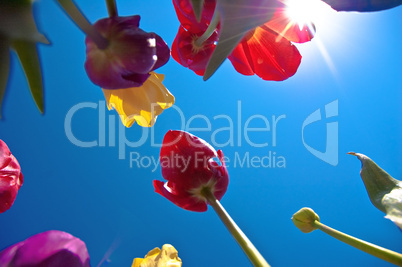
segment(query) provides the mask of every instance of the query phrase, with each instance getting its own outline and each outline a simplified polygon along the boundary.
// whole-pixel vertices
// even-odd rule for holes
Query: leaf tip
[[[202,21],[201,20],[201,15],[203,7],[204,1],[205,0],[191,0],[192,7],[194,12],[194,14],[198,22]]]
[[[43,105],[39,106],[38,104],[38,108],[42,116],[43,114],[44,116],[44,106]]]

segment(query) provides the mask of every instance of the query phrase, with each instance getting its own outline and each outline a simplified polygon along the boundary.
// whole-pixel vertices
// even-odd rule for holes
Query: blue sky
[[[89,81],[84,70],[85,53],[84,36],[53,1],[36,1],[36,13],[39,27],[53,44],[40,46],[45,88],[45,114],[41,116],[32,100],[20,66],[13,53],[11,75],[2,111],[4,118],[0,123],[0,135],[20,162],[25,180],[13,207],[0,216],[0,249],[37,233],[52,229],[63,230],[84,240],[90,253],[92,266],[97,266],[107,251],[111,252],[109,266],[130,266],[133,257],[142,257],[153,248],[168,243],[175,246],[185,266],[250,266],[248,260],[212,209],[204,213],[184,211],[154,192],[151,180],[162,179],[160,169],[147,162],[157,159],[164,134],[170,129],[188,130],[222,150],[229,159],[230,186],[221,203],[272,266],[392,266],[382,261],[348,246],[318,231],[308,234],[301,233],[289,218],[302,207],[311,207],[318,213],[323,223],[364,240],[401,252],[402,242],[400,230],[371,204],[359,175],[360,161],[345,153],[352,151],[367,154],[396,179],[401,179],[401,126],[402,53],[400,47],[402,33],[399,24],[402,13],[401,7],[377,13],[330,13],[322,23],[316,23],[317,35],[311,42],[297,45],[303,58],[297,74],[284,82],[272,82],[238,74],[229,62],[225,62],[210,80],[204,82],[201,77],[171,60],[158,71],[166,75],[164,83],[176,98],[175,107],[165,111],[150,130],[135,125],[124,131],[115,112],[106,110],[102,90]],[[121,15],[141,14],[140,28],[158,33],[171,46],[179,25],[171,1],[116,1]],[[302,141],[302,125],[306,118],[320,108],[323,119],[304,128],[304,142],[318,151],[325,151],[327,123],[337,122],[338,164],[333,166],[317,158],[307,150]],[[69,140],[65,126],[66,114],[78,104],[93,106],[81,109],[72,116],[71,129],[77,139],[87,142],[96,140],[99,145],[92,147],[79,147]],[[103,1],[76,1],[92,22],[108,15]],[[241,165],[247,155],[259,159],[269,156],[284,159],[285,167]],[[325,119],[324,106],[338,100],[338,116]],[[218,147],[230,139],[230,131],[215,132],[231,124],[224,117],[233,120],[233,143]],[[244,133],[245,127],[264,128],[268,120],[270,131]],[[273,132],[273,118],[282,118]],[[141,165],[130,159],[130,155],[143,161]],[[98,131],[103,122],[107,131]],[[269,145],[257,147],[250,142]],[[125,137],[132,145],[123,145]]]

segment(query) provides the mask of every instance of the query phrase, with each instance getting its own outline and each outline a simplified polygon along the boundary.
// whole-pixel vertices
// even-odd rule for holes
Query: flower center
[[[192,190],[187,191],[200,202],[207,202],[207,200],[203,192],[206,190],[210,191],[213,195],[215,191],[216,180],[214,179],[209,179],[207,183],[203,184],[202,184],[198,187],[190,189]]]
[[[192,34],[192,42],[191,40],[192,47],[192,51],[190,51],[194,54],[197,54],[198,53],[202,50],[204,46],[204,42],[199,42],[199,36],[198,36],[194,34],[193,36]]]

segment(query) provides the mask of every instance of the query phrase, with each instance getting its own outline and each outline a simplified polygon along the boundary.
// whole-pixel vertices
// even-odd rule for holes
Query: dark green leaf
[[[402,229],[402,182],[392,177],[367,156],[358,153],[350,152],[350,154],[358,157],[362,164],[361,172],[360,173],[371,201],[375,207],[387,214],[386,218],[390,219]]]
[[[376,207],[380,210],[386,213],[386,210],[382,202],[383,197],[397,187],[400,182],[392,177],[375,163],[375,162],[368,157],[362,154],[358,153],[351,152],[347,153],[355,156],[362,162],[362,166],[360,174],[372,203]]]
[[[204,1],[204,0],[191,0],[192,7],[197,20],[198,21],[202,20],[201,19],[201,17]]]
[[[10,40],[20,39],[23,40],[29,40],[33,42],[49,43],[45,36],[38,32],[34,18],[33,13],[32,1],[24,0],[9,0],[11,1],[0,0],[0,34],[6,37]]]
[[[37,49],[36,44],[33,42],[19,40],[13,42],[13,46],[18,56],[23,68],[28,81],[29,86],[33,97],[41,113],[45,112],[44,111],[43,90],[42,78],[41,71],[40,62]]]
[[[270,20],[277,8],[278,1],[268,0],[239,0],[235,1],[231,0],[217,0],[217,5],[215,13],[219,11],[221,27],[218,43],[207,65],[203,78],[205,80],[209,79],[249,31],[265,23]]]
[[[9,74],[10,54],[8,41],[4,38],[0,38],[0,90],[0,118],[2,117],[1,112],[1,108],[3,99],[7,85],[8,78]]]

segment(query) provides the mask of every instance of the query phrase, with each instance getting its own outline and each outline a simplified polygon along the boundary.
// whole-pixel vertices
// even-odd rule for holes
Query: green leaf
[[[40,61],[36,45],[34,42],[18,40],[12,42],[12,46],[15,50],[18,56],[25,73],[32,95],[41,113],[45,112],[44,111],[43,88]]]
[[[239,0],[235,1],[231,0],[217,0],[217,4],[215,12],[219,12],[221,27],[218,43],[207,65],[203,78],[205,80],[209,79],[240,42],[245,35],[251,30],[265,23],[270,20],[277,8],[278,1],[274,0]]]
[[[0,34],[6,37],[10,40],[16,40],[14,39],[25,40],[35,42],[39,42],[47,44],[49,43],[45,36],[38,32],[35,22],[33,14],[32,1],[22,0],[14,1],[16,0],[0,0]]]
[[[352,152],[348,153],[355,156],[361,161],[362,165],[360,173],[371,201],[374,206],[383,212],[387,214],[386,218],[388,218],[395,222],[400,227],[402,227],[402,182],[392,177],[367,156],[357,153]]]
[[[394,188],[390,193],[385,195],[382,200],[382,203],[385,207],[387,216],[385,217],[391,220],[396,224],[398,225],[398,227],[402,229],[402,188]]]
[[[7,85],[7,84],[9,73],[10,56],[9,45],[8,41],[4,38],[0,38],[0,90],[0,118],[2,117],[1,112],[1,108],[3,99]]]
[[[192,7],[196,18],[199,23],[201,19],[202,10],[203,8],[204,0],[191,0]]]
[[[353,11],[368,12],[379,11],[387,9],[393,8],[402,4],[402,0],[322,0],[329,5],[334,9],[338,11]]]

